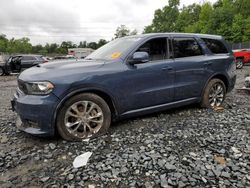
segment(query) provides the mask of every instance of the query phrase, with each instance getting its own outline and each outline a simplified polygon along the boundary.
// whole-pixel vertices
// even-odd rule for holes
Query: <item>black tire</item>
[[[61,109],[59,110],[56,124],[58,132],[63,139],[70,141],[80,141],[87,138],[92,138],[97,137],[107,132],[108,128],[110,127],[111,121],[111,112],[109,107],[105,101],[99,96],[92,93],[83,93],[72,97],[66,101]],[[102,115],[102,122],[103,122],[100,129],[97,130],[99,131],[91,134],[92,135],[87,135],[86,137],[82,137],[76,136],[72,133],[70,133],[65,124],[66,113],[70,108],[72,105],[76,104],[82,101],[87,101],[91,102],[95,104],[101,109]],[[74,120],[77,121],[79,120]]]
[[[6,75],[5,74],[3,67],[0,67],[0,76]]]
[[[236,59],[236,69],[242,69],[244,65],[243,59],[239,58],[240,59]]]
[[[201,104],[201,107],[210,108],[214,108],[215,106],[218,107],[222,105],[225,99],[226,93],[226,87],[223,81],[219,79],[211,79],[207,85],[203,93]],[[210,102],[211,98],[209,97],[212,91],[213,87],[217,86],[216,85],[216,84],[222,87],[223,97],[221,97],[219,98],[223,101],[220,102],[221,104],[213,106]]]

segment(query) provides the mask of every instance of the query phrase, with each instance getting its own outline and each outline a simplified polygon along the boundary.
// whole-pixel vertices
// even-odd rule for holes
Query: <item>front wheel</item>
[[[210,80],[206,87],[204,92],[203,95],[201,105],[202,107],[213,108],[221,106],[223,104],[226,94],[226,89],[225,85],[223,81],[219,79],[213,79],[211,80]]]
[[[57,123],[57,128],[59,133],[65,140],[74,141],[79,141],[84,139],[89,138],[95,137],[106,132],[110,126],[111,120],[111,112],[109,107],[103,99],[97,95],[90,93],[85,93],[74,96],[67,101],[65,103],[61,109],[58,114]]]
[[[237,59],[236,62],[236,68],[238,69],[242,69],[244,65],[243,60],[241,59]]]

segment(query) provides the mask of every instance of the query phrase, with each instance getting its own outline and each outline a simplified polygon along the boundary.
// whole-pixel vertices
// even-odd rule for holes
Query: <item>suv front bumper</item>
[[[48,95],[44,96],[24,95],[21,91],[17,91],[12,101],[11,100],[12,109],[14,112],[15,110],[18,115],[16,123],[17,128],[25,132],[33,135],[44,136],[53,136],[55,132],[54,118],[54,114],[56,109],[56,107],[59,101],[57,97],[53,94]]]

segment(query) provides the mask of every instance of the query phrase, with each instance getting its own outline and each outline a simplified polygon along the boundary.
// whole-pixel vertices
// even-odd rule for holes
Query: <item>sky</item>
[[[131,30],[135,29],[140,33],[142,32],[144,27],[151,24],[154,15],[154,11],[167,5],[168,0],[85,0],[5,0],[1,0],[0,5],[0,34],[5,34],[9,38],[19,38],[26,37],[30,38],[32,44],[59,43],[63,41],[72,41],[77,44],[81,41],[85,40],[89,42],[101,39],[111,40],[118,26],[125,25]],[[206,0],[180,0],[181,6],[185,5],[189,5],[193,3],[201,3]],[[217,0],[207,0],[213,3]]]

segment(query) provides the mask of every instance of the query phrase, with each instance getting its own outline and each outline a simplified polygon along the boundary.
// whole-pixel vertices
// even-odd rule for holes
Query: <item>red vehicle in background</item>
[[[250,49],[244,49],[240,50],[233,50],[234,55],[236,60],[236,68],[239,69],[243,68],[244,64],[250,63]]]

